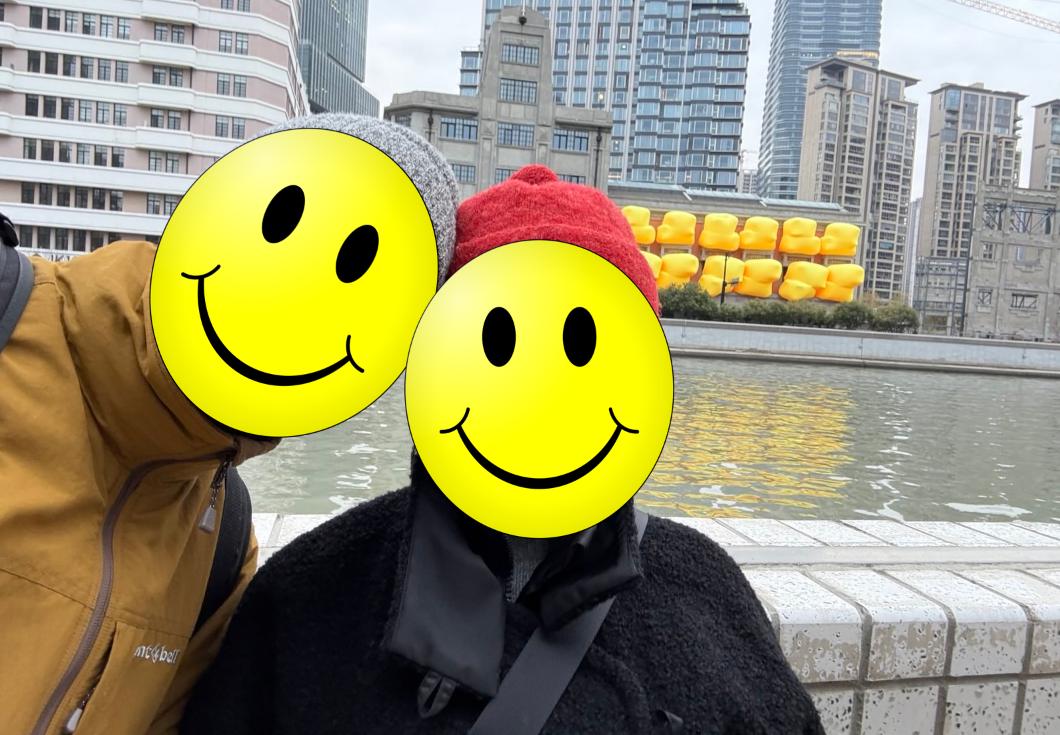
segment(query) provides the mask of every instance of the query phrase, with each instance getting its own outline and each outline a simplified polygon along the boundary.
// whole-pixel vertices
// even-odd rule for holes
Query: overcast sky
[[[920,105],[920,133],[918,137],[914,195],[921,192],[930,92],[945,82],[968,84],[981,81],[989,88],[1020,92],[1029,98],[1022,103],[1024,160],[1023,183],[1027,182],[1034,105],[1060,97],[1060,35],[942,0],[884,0],[881,67],[922,80],[909,93]],[[482,12],[482,0],[369,0],[366,85],[385,107],[394,93],[419,89],[458,92],[459,49],[478,45]],[[743,148],[754,151],[758,150],[774,0],[744,0],[751,13],[752,27]],[[1060,21],[1060,0],[997,0],[1006,5]]]

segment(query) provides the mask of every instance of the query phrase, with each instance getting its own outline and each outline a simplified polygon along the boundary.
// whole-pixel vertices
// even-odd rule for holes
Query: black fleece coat
[[[303,536],[275,555],[252,581],[213,666],[201,680],[187,708],[182,733],[197,735],[466,733],[536,626],[558,627],[601,598],[618,593],[607,619],[542,732],[553,734],[704,733],[823,735],[814,705],[784,659],[765,614],[737,565],[711,539],[662,518],[651,518],[638,549],[630,504],[595,529],[556,544],[515,603],[505,601],[503,581],[512,564],[503,537],[469,520],[446,500],[417,461],[411,486],[352,509]],[[438,679],[454,684],[451,700],[438,693]]]

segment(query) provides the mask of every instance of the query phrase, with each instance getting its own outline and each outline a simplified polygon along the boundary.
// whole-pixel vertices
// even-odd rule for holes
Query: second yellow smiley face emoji
[[[645,297],[624,273],[600,256],[575,245],[546,241],[526,241],[499,247],[476,257],[452,276],[428,307],[413,338],[406,375],[406,403],[410,430],[423,463],[439,487],[461,511],[497,531],[525,537],[554,537],[582,531],[612,514],[638,490],[655,465],[667,435],[673,405],[673,377],[668,347],[660,323]]]
[[[163,362],[180,389],[201,410],[220,423],[244,433],[268,436],[293,436],[327,428],[355,414],[380,396],[401,373],[415,324],[437,287],[439,260],[436,233],[425,201],[405,170],[379,148],[351,135],[327,129],[296,129],[272,133],[240,146],[209,168],[186,193],[168,223],[156,255],[151,284],[151,322]],[[393,131],[402,146],[406,132]]]

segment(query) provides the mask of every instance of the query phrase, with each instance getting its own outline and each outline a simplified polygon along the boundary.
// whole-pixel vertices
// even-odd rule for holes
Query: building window
[[[1028,311],[1036,311],[1038,307],[1038,294],[1014,292],[1011,296],[1011,300],[1010,304],[1013,309]]]
[[[411,113],[401,113],[393,116],[392,118],[392,122],[398,125],[403,126],[408,128],[411,127]]]
[[[128,83],[128,63],[123,61],[115,61],[115,81],[122,83]]]
[[[178,44],[185,44],[185,26],[181,25],[172,25],[170,32],[170,42]]]
[[[444,139],[463,140],[473,141],[477,140],[478,122],[477,118],[470,118],[451,116],[442,116],[440,119],[440,137]]]
[[[123,191],[110,190],[110,205],[109,207],[110,211],[123,211]]]
[[[103,81],[109,81],[111,78],[111,61],[106,59],[99,59],[97,66],[97,79]]]
[[[154,27],[154,40],[164,42],[169,41],[169,28],[168,24],[155,22]]]
[[[107,166],[108,156],[108,150],[106,146],[96,145],[94,148],[94,157],[93,162],[95,166]]]
[[[166,82],[166,71],[165,67],[154,66],[152,72],[152,83],[156,85],[164,85]]]
[[[148,171],[157,172],[162,170],[163,162],[163,153],[159,151],[149,151],[149,160]]]
[[[49,96],[45,96],[43,102],[43,109],[42,113],[44,117],[53,119],[57,117],[57,98]]]
[[[61,186],[57,188],[57,196],[56,205],[62,207],[70,207],[70,187]]]
[[[245,131],[245,119],[240,117],[232,117],[232,137],[236,139],[244,139],[246,134]]]
[[[38,187],[38,204],[52,206],[53,202],[53,186],[45,183],[40,183]]]
[[[91,14],[85,13],[82,18],[82,35],[96,35],[96,16]]]
[[[452,163],[452,167],[456,180],[461,183],[475,184],[475,166],[470,164]]]
[[[237,8],[239,12],[250,12],[250,0],[237,0]]]
[[[45,68],[44,66],[45,73],[53,75],[58,75],[59,72],[58,67],[59,53],[47,52],[45,55]]]
[[[221,31],[219,34],[219,42],[218,51],[222,53],[232,53],[233,47],[233,34],[229,31]]]
[[[117,37],[120,39],[129,39],[131,34],[131,25],[129,19],[123,18],[118,18],[117,23],[117,30],[118,28]]]
[[[240,75],[234,75],[233,90],[235,96],[245,98],[247,94],[247,77]]]
[[[581,184],[586,184],[586,178],[584,175],[568,174],[558,174],[558,178],[563,181],[570,183]]]
[[[533,81],[501,78],[500,83],[500,99],[504,101],[515,102],[525,104],[536,104],[537,94],[537,83]]]
[[[498,145],[509,146],[523,148],[532,148],[534,135],[534,127],[531,125],[498,122],[497,133],[497,141]]]
[[[21,187],[21,203],[26,204],[34,204],[35,188],[32,183],[22,182]]]
[[[106,208],[106,190],[98,188],[92,188],[92,209],[103,210]]]
[[[172,173],[177,174],[181,173],[181,163],[180,154],[174,153],[165,153],[165,169],[167,173]]]
[[[82,165],[89,165],[90,161],[90,148],[89,144],[77,143],[77,164]]]
[[[176,195],[165,195],[163,202],[163,213],[167,216],[172,215],[179,202],[179,197]]]
[[[160,128],[164,127],[165,114],[163,110],[156,108],[152,108],[150,112],[150,127]]]
[[[114,32],[114,24],[115,18],[112,16],[100,16],[100,36],[110,38]]]
[[[215,121],[215,136],[224,138],[228,137],[228,132],[230,124],[230,118],[226,116],[216,116]]]
[[[77,72],[77,56],[64,54],[63,57],[63,70],[62,72],[63,76],[76,76]]]
[[[552,147],[557,150],[583,152],[587,152],[589,147],[589,131],[563,128],[555,128],[553,135],[553,140]]]
[[[29,12],[29,24],[31,28],[41,29],[43,26],[43,9],[39,7],[30,7]]]
[[[169,85],[175,87],[184,87],[183,81],[184,77],[183,73],[183,69],[177,68],[169,68]]]
[[[41,57],[39,51],[29,50],[27,53],[27,71],[31,73],[40,73],[41,69]]]
[[[515,169],[507,168],[495,168],[494,183],[501,183],[509,178],[515,173]]]
[[[90,232],[90,247],[92,251],[94,251],[100,248],[105,244],[104,239],[104,234],[101,232]]]
[[[146,213],[156,215],[161,214],[162,200],[162,195],[150,193],[147,196]]]
[[[114,103],[114,125],[123,127],[127,125],[127,108],[125,105]]]
[[[173,130],[178,130],[182,129],[182,113],[179,111],[171,111],[173,110],[167,112],[167,128]]]
[[[539,49],[535,46],[529,46],[517,44],[505,43],[502,46],[502,62],[534,66],[539,66]]]
[[[977,306],[982,307],[988,307],[992,306],[993,289],[985,288],[980,288],[977,292]]]
[[[39,100],[38,95],[25,95],[25,116],[38,116],[39,112],[38,110]]]
[[[111,150],[111,166],[115,168],[124,168],[125,156],[125,148],[113,147]]]
[[[249,39],[248,34],[242,33],[235,33],[235,53],[239,55],[248,55],[249,51]]]
[[[93,105],[92,101],[84,100],[80,100],[79,105],[78,120],[81,122],[92,122],[93,118]]]
[[[226,96],[230,94],[231,82],[231,75],[223,73],[218,73],[217,76],[216,93],[219,95],[224,95]]]
[[[84,79],[92,79],[93,76],[94,62],[93,58],[89,57],[81,57],[81,62],[80,77]]]
[[[88,209],[88,188],[78,187],[75,190],[75,207],[84,209]]]
[[[109,103],[101,102],[96,102],[96,123],[104,125],[108,124],[109,112],[110,108]]]
[[[69,231],[65,228],[55,228],[55,248],[64,250],[68,248],[69,244]]]
[[[60,163],[70,163],[72,160],[73,145],[68,142],[59,142],[58,153],[58,159]]]
[[[54,156],[55,142],[51,140],[40,140],[40,160],[45,161],[54,161]]]
[[[29,160],[35,160],[37,156],[37,143],[36,139],[26,138],[23,141],[23,158]]]
[[[220,4],[220,8],[224,10],[232,10],[233,6],[233,0],[221,0]]]

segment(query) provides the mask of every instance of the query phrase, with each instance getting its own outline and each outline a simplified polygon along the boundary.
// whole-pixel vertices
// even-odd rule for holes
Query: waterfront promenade
[[[671,319],[662,319],[672,354],[679,356],[726,358],[850,366],[1052,378],[1060,378],[1060,344],[876,332]]]
[[[770,619],[789,662],[814,697],[829,735],[988,733],[1052,735],[1060,731],[1060,523],[1004,523],[900,522],[883,520],[817,521],[679,518],[675,520],[710,536],[741,564]],[[254,515],[263,564],[280,547],[328,519],[326,515]]]

